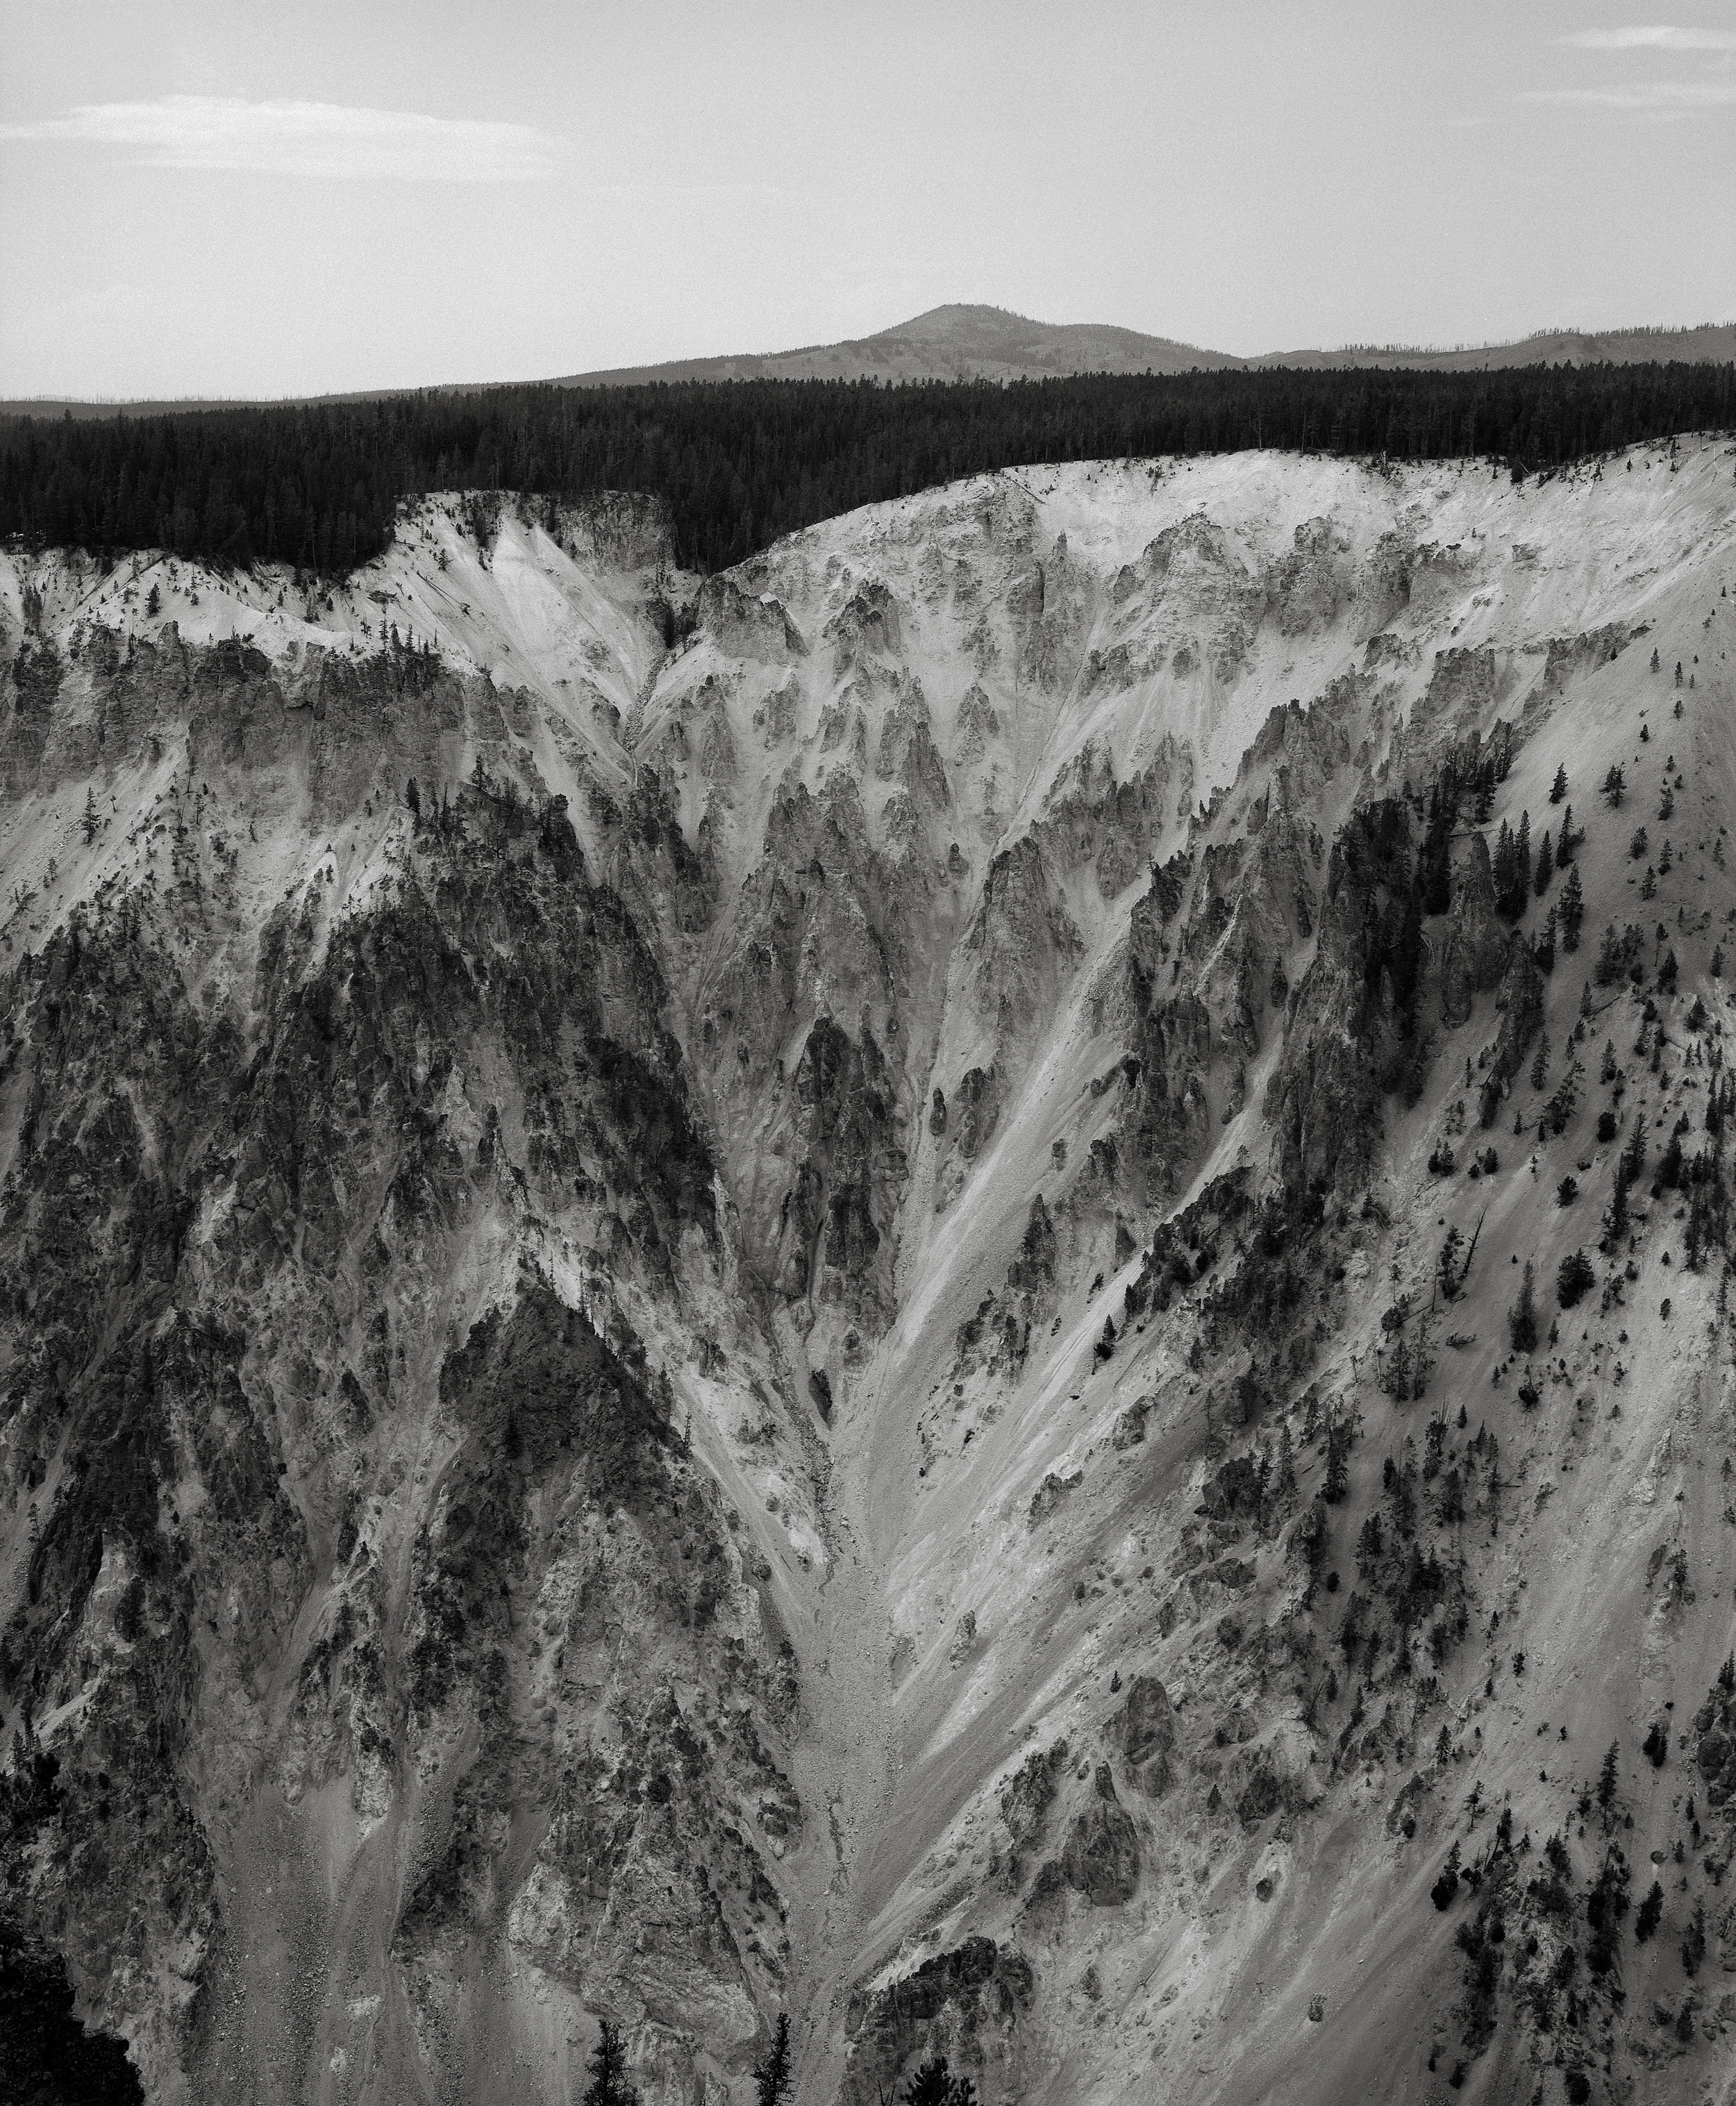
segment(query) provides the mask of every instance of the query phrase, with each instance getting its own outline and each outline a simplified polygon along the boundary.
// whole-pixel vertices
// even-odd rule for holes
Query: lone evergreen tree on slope
[[[620,2032],[606,2019],[602,2022],[599,2037],[587,2064],[592,2080],[583,2095],[581,2106],[641,2106],[640,2094],[626,2081],[625,2050]]]
[[[756,2106],[783,2106],[790,2098],[792,2081],[789,2044],[789,2023],[787,2014],[779,2014],[773,2044],[753,2072],[756,2085]]]

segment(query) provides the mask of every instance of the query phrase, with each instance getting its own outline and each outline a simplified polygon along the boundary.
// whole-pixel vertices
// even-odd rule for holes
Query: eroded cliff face
[[[1535,484],[1268,457],[1020,471],[816,527],[703,586],[672,570],[653,507],[455,497],[415,507],[388,557],[346,585],[14,553],[0,568],[6,1039],[1,1051],[0,1915],[162,2099],[565,2100],[607,2015],[654,2106],[741,2099],[779,2010],[794,2016],[805,2099],[873,2102],[937,2050],[998,2101],[1378,2098],[1451,2079],[1487,2098],[1700,2096],[1729,2051],[1729,1901],[1730,1337],[1724,1309],[1724,834],[1731,768],[1729,460],[1710,444]],[[1497,828],[1557,841],[1570,802],[1567,871],[1517,883]],[[1536,1342],[1509,1337],[1523,1261],[1534,1265]],[[1558,1307],[1557,1262],[1583,1247],[1593,1290]],[[1656,1871],[1662,1925],[1631,1927]]]

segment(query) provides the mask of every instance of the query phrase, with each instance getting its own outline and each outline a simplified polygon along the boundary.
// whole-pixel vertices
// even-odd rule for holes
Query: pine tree
[[[1575,1306],[1595,1282],[1595,1273],[1582,1248],[1565,1256],[1558,1268],[1556,1289],[1558,1303],[1563,1310]]]
[[[1515,847],[1510,828],[1505,819],[1501,822],[1491,860],[1492,880],[1497,910],[1504,915],[1509,913],[1509,903],[1514,892],[1516,861]]]
[[[1532,868],[1528,810],[1524,810],[1522,814],[1515,845],[1515,860],[1514,885],[1516,903],[1514,918],[1523,913],[1531,889]]]
[[[1680,1948],[1680,1955],[1684,1971],[1691,1977],[1696,1975],[1704,1960],[1707,1947],[1704,1902],[1703,1898],[1696,1900],[1693,1913]]]
[[[1335,1409],[1330,1416],[1327,1427],[1326,1453],[1321,1495],[1332,1504],[1343,1500],[1348,1489],[1348,1460],[1353,1433],[1351,1418]]]
[[[756,2085],[756,2106],[783,2106],[790,2096],[793,2081],[789,2045],[789,2019],[787,2013],[779,2014],[773,2043],[762,2061],[756,2066],[753,2074]]]
[[[1389,964],[1396,1003],[1408,1032],[1414,1015],[1416,992],[1424,961],[1423,932],[1423,903],[1420,887],[1413,883],[1407,894],[1402,920]]]
[[[153,581],[147,599],[146,612],[148,616],[155,617],[160,612],[160,593],[159,585]]]
[[[1447,912],[1451,903],[1450,815],[1432,792],[1431,813],[1418,863],[1416,882],[1424,913],[1432,916]]]
[[[1607,1813],[1613,1804],[1618,1789],[1619,1742],[1613,1740],[1608,1748],[1601,1768],[1597,1791],[1598,1804]]]
[[[1613,1247],[1626,1234],[1628,1225],[1627,1195],[1630,1181],[1625,1152],[1618,1159],[1615,1171],[1611,1205],[1605,1222],[1606,1236]]]
[[[1622,1163],[1630,1183],[1638,1180],[1644,1170],[1645,1159],[1645,1127],[1644,1110],[1636,1110],[1628,1140],[1622,1154]]]
[[[625,2050],[621,2034],[607,2019],[603,2022],[599,2038],[587,2065],[592,2080],[582,2097],[581,2106],[641,2106],[640,2094],[626,2081]]]
[[[1552,907],[1533,945],[1534,958],[1540,971],[1545,975],[1551,974],[1555,963],[1558,922],[1557,911]]]
[[[100,827],[100,820],[92,791],[88,789],[81,820],[83,840],[86,845],[91,845]]]
[[[925,2061],[908,2084],[903,2095],[904,2106],[976,2106],[975,2087],[971,2079],[952,2077],[946,2056],[935,2055]]]
[[[1611,809],[1618,809],[1624,797],[1626,787],[1624,770],[1618,765],[1613,764],[1607,773],[1602,786],[1602,793]]]
[[[1549,800],[1551,804],[1559,804],[1564,798],[1568,786],[1568,777],[1564,765],[1559,764],[1549,795]]]
[[[1657,1929],[1662,1917],[1663,1904],[1662,1890],[1656,1878],[1642,1902],[1635,1918],[1635,1932],[1637,1942],[1646,1942]]]
[[[1537,855],[1534,885],[1535,892],[1540,898],[1546,893],[1552,877],[1554,863],[1551,836],[1546,828],[1543,832]]]
[[[1509,1315],[1509,1338],[1513,1351],[1527,1355],[1535,1350],[1538,1336],[1534,1296],[1534,1267],[1528,1259],[1524,1266],[1519,1296]]]
[[[1563,950],[1569,953],[1577,951],[1585,912],[1581,878],[1578,870],[1575,867],[1569,870],[1559,901],[1559,909]]]

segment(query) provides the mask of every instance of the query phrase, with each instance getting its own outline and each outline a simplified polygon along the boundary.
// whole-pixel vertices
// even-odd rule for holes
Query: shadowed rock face
[[[716,580],[682,579],[644,508],[429,500],[381,563],[344,586],[9,554],[0,578],[0,1998],[42,1996],[21,2055],[160,2101],[567,2101],[607,2016],[648,2106],[742,2102],[780,2010],[792,2013],[804,2099],[870,2106],[936,2053],[997,2101],[1377,2099],[1449,2074],[1517,2098],[1559,2066],[1625,2097],[1699,2098],[1720,2053],[1736,1739],[1725,1678],[1729,1342],[1716,1288],[1728,1221],[1721,801],[1736,782],[1724,641],[1728,464],[1711,448],[1545,486],[1272,457],[1032,470],[928,493],[801,535]],[[1536,943],[1556,892],[1496,899],[1487,844],[1503,822],[1540,840],[1558,765],[1581,827],[1582,955]],[[1670,864],[1647,892],[1595,786],[1616,764]],[[1617,1908],[1613,1848],[1671,1874],[1662,1929],[1639,1943]],[[1530,1261],[1539,1343],[1514,1354],[1509,1315]],[[1583,1248],[1598,1292],[1559,1310],[1556,1267]],[[1614,1222],[1607,1110],[1627,1148],[1624,1225]]]
[[[128,2062],[123,2041],[86,2029],[74,2015],[74,1996],[63,1960],[40,1946],[32,1946],[10,1926],[0,1934],[0,2076],[11,2097],[20,2099],[124,2106],[142,2099],[137,2073]],[[34,1787],[44,1798],[52,1794],[52,1778],[39,1775]]]

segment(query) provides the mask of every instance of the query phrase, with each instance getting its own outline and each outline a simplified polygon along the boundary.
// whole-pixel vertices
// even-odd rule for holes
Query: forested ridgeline
[[[385,547],[401,499],[437,488],[502,488],[574,497],[605,488],[654,493],[670,505],[678,560],[701,570],[717,570],[817,520],[976,473],[1025,464],[1275,448],[1406,459],[1492,457],[1534,472],[1640,441],[1736,426],[1736,365],[1632,364],[1467,373],[1283,370],[880,387],[870,382],[760,381],[579,390],[542,384],[458,394],[409,394],[370,402],[238,409],[89,421],[36,417],[0,419],[0,532],[104,553],[153,546],[223,564],[270,559],[342,573]]]

